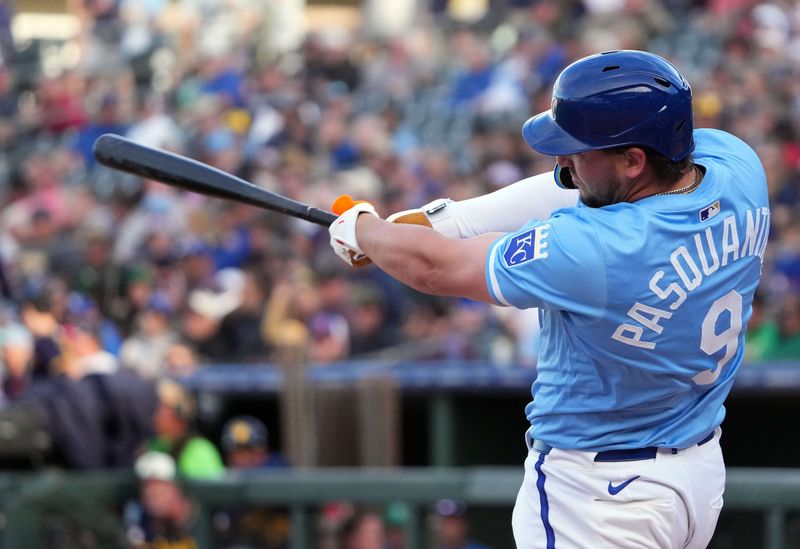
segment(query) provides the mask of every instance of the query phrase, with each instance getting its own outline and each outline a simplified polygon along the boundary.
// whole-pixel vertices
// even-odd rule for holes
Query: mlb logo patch
[[[700,210],[699,215],[700,221],[706,221],[710,219],[719,214],[720,210],[720,203],[721,202],[717,201],[712,204]]]
[[[512,267],[518,266],[532,260],[543,259],[548,257],[546,240],[549,234],[550,224],[544,224],[510,238],[503,253],[503,259],[507,266]]]

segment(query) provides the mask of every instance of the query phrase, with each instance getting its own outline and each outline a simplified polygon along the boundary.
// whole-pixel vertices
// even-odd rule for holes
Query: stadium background
[[[181,1],[71,0],[67,2],[0,1],[0,192],[3,390],[0,507],[3,546],[111,547],[107,532],[117,526],[131,540],[124,503],[138,494],[132,463],[111,468],[66,459],[53,425],[26,411],[36,385],[64,378],[69,328],[84,329],[116,361],[154,386],[162,378],[175,378],[195,396],[192,419],[199,433],[222,450],[225,421],[245,413],[265,422],[271,448],[288,459],[290,468],[181,480],[198,510],[188,530],[204,546],[224,546],[218,510],[247,501],[253,509],[275,500],[293,527],[295,546],[332,546],[350,515],[377,517],[377,528],[405,528],[409,546],[431,546],[440,519],[435,502],[447,498],[467,501],[473,537],[496,548],[511,547],[509,513],[524,454],[522,412],[535,371],[537,327],[524,315],[462,301],[430,299],[398,286],[372,269],[348,271],[330,253],[323,230],[244,207],[180,193],[96,166],[89,151],[95,138],[108,130],[180,152],[322,208],[343,191],[373,201],[384,215],[441,197],[467,198],[550,168],[552,162],[527,150],[518,132],[524,119],[548,106],[551,81],[568,62],[591,52],[619,48],[649,49],[674,60],[694,86],[696,126],[729,129],[756,148],[767,170],[773,206],[771,236],[756,310],[748,330],[748,356],[728,404],[723,446],[731,473],[728,500],[713,547],[797,547],[800,492],[796,470],[800,343],[798,182],[800,99],[800,9],[792,2],[649,0],[497,0],[320,2],[235,0]],[[62,434],[92,446],[87,427]],[[49,320],[25,314],[31,307]]]

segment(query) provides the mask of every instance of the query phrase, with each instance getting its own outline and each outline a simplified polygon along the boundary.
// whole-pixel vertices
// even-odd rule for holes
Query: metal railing
[[[386,504],[397,501],[406,502],[413,510],[405,527],[408,547],[414,549],[425,547],[423,515],[432,503],[441,498],[458,498],[471,505],[483,507],[507,507],[510,513],[522,475],[522,467],[478,467],[474,468],[386,468],[306,469],[230,473],[221,480],[186,482],[186,488],[198,505],[199,517],[196,533],[201,549],[213,547],[212,517],[215,509],[233,505],[279,505],[288,509],[292,520],[292,548],[300,549],[314,548],[314,515],[324,502],[347,500],[355,503]],[[1,547],[37,549],[46,546],[43,530],[48,515],[63,514],[77,526],[92,529],[101,547],[113,547],[122,539],[113,537],[117,527],[121,537],[121,522],[115,512],[123,500],[136,496],[136,482],[131,472],[85,474],[52,472],[35,474],[25,473],[0,475]],[[790,513],[800,510],[800,469],[730,468],[728,472],[724,511],[742,510],[761,513],[763,517],[763,543],[758,546],[768,549],[785,549],[788,542],[786,520]]]

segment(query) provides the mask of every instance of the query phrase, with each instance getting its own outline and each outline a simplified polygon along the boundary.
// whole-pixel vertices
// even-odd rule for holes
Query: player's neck
[[[688,194],[694,191],[699,185],[703,177],[703,172],[693,163],[689,170],[684,173],[676,182],[664,188],[663,185],[650,195],[652,196],[672,195],[683,194]]]

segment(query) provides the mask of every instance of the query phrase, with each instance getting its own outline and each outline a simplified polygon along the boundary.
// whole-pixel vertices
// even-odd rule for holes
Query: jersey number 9
[[[716,300],[711,306],[702,323],[702,332],[700,346],[701,350],[710,356],[724,348],[725,352],[714,370],[704,370],[692,378],[697,385],[707,385],[715,382],[719,377],[724,366],[735,356],[738,349],[740,335],[743,324],[742,318],[743,300],[741,295],[733,290],[724,296]],[[730,325],[717,334],[717,324],[725,311],[729,313]]]

